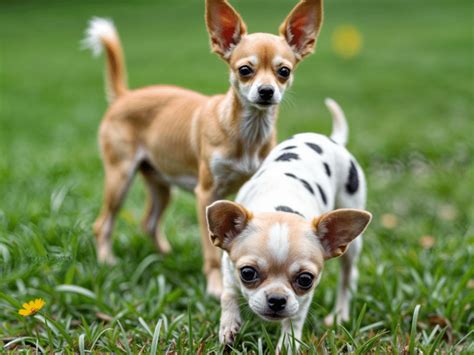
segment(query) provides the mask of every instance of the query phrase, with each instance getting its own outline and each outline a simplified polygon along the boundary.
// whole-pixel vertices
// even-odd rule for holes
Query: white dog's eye
[[[255,282],[257,279],[258,281],[259,276],[258,272],[252,267],[243,267],[240,271],[240,275],[243,282],[248,283]]]
[[[297,276],[296,281],[297,286],[302,289],[308,289],[312,287],[314,278],[312,274],[305,272],[303,272]]]

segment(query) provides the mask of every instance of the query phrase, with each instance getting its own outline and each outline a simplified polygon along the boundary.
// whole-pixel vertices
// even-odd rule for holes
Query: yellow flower
[[[359,54],[362,47],[362,43],[363,41],[361,33],[355,27],[351,25],[346,25],[344,26],[339,26],[334,32],[332,36],[332,46],[334,51],[339,55],[344,58],[348,59],[356,56]]]
[[[24,303],[22,307],[24,307],[18,311],[19,314],[23,316],[28,316],[36,314],[38,311],[42,309],[45,304],[44,300],[40,298],[39,298],[26,303]]]

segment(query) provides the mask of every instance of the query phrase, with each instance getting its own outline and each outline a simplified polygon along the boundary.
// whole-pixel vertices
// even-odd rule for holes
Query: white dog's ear
[[[300,60],[307,55],[313,52],[316,45],[316,41],[322,24],[323,16],[323,9],[322,0],[301,0],[290,13],[281,25],[279,29],[280,35],[284,37],[292,49],[295,54],[297,59]]]
[[[221,200],[215,202],[206,208],[206,215],[211,241],[214,245],[228,252],[232,242],[245,228],[252,217],[252,213],[239,204],[229,201]]]
[[[328,259],[342,255],[346,250],[351,241],[361,234],[366,228],[372,217],[370,213],[362,210],[352,209],[338,209],[325,214],[313,220],[312,224],[316,235],[323,248],[324,259]]]
[[[232,53],[233,49],[240,41],[242,37],[247,33],[246,26],[239,14],[236,11],[226,0],[206,0],[206,23],[210,38],[212,51],[220,55],[224,60],[228,61]]]

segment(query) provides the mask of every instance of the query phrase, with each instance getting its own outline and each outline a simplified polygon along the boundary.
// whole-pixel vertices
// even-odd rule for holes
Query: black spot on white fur
[[[292,146],[288,146],[282,149],[283,150],[288,150],[296,148],[298,146],[293,145]]]
[[[357,191],[359,187],[359,183],[358,172],[356,167],[353,161],[351,159],[350,165],[349,174],[347,182],[345,186],[346,190],[349,194],[353,194]]]
[[[327,205],[327,198],[325,193],[321,186],[318,184],[316,184],[317,187],[321,196],[322,200],[325,205]]]
[[[331,172],[330,168],[328,164],[324,162],[323,164],[325,169],[326,173],[328,176],[329,177],[331,176]]]
[[[310,184],[305,180],[300,178],[295,175],[291,173],[285,173],[285,175],[292,178],[297,180],[301,182],[306,189],[312,194],[314,195],[314,191]]]
[[[310,184],[305,180],[303,179],[299,179],[299,180],[303,185],[310,193],[314,195],[314,191]]]
[[[274,210],[278,211],[292,213],[299,215],[303,217],[304,217],[301,213],[289,207],[284,205],[281,205],[274,208],[276,209]]]
[[[304,143],[310,148],[319,154],[322,154],[323,152],[322,148],[317,144],[308,142]]]
[[[294,160],[299,160],[299,156],[295,153],[287,152],[288,153],[284,153],[278,157],[275,161],[281,161],[286,162]]]

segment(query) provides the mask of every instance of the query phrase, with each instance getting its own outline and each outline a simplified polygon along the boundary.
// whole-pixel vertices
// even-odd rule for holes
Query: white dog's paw
[[[236,317],[238,318],[228,319],[223,321],[221,320],[219,335],[220,344],[229,345],[233,344],[239,331],[241,326],[241,322],[240,317]]]

